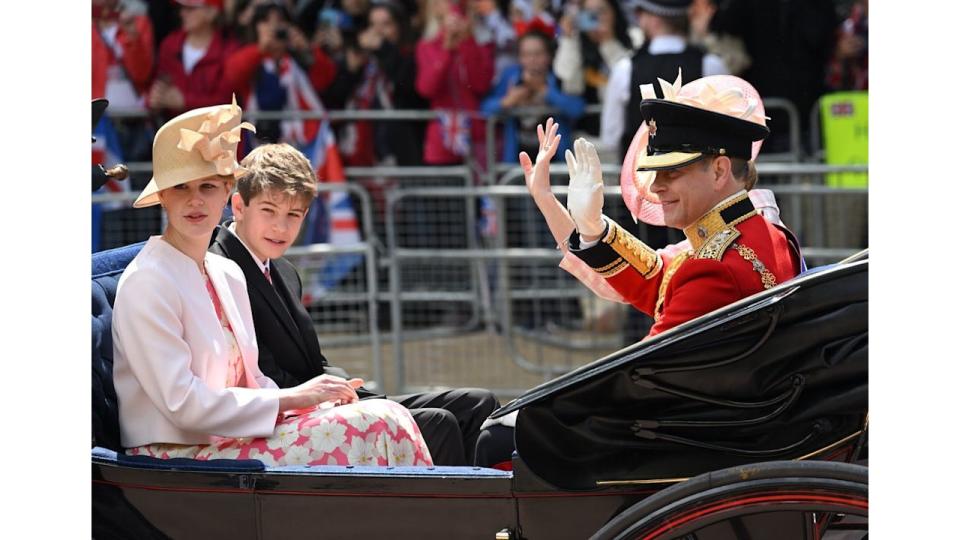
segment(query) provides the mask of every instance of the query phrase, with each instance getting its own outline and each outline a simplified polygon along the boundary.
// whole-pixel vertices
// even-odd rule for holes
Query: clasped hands
[[[288,415],[295,415],[307,412],[317,406],[328,402],[335,406],[357,402],[359,398],[355,389],[361,387],[364,383],[363,379],[353,378],[348,380],[333,375],[323,374],[294,387],[281,390],[280,399],[280,410]]]

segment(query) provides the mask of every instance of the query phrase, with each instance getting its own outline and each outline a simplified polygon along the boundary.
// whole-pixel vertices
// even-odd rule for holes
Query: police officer
[[[699,47],[688,43],[689,23],[688,13],[692,0],[632,0],[627,3],[633,7],[637,23],[644,34],[644,43],[629,59],[625,58],[619,61],[613,66],[603,103],[601,118],[601,137],[603,145],[610,148],[618,147],[621,159],[642,121],[639,114],[639,104],[642,99],[639,90],[641,84],[661,79],[672,80],[680,68],[685,81],[691,81],[701,77],[729,73],[721,57],[706,52]]]

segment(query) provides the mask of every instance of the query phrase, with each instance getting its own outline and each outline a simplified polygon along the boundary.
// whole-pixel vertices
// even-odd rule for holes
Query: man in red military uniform
[[[639,108],[649,134],[645,152],[636,158],[637,170],[650,172],[649,190],[660,201],[665,225],[683,230],[690,246],[680,250],[653,250],[602,213],[603,197],[599,160],[591,144],[581,139],[575,142],[575,154],[566,153],[571,180],[567,207],[577,228],[570,237],[570,251],[603,277],[627,301],[656,320],[647,338],[796,276],[801,267],[801,258],[786,233],[758,214],[747,193],[757,178],[751,159],[752,144],[770,134],[764,124],[699,107],[703,100],[644,99]]]

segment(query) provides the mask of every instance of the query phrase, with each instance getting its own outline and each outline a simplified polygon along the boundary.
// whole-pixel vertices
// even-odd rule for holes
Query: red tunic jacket
[[[225,73],[230,85],[239,95],[238,100],[243,102],[251,91],[253,80],[268,55],[262,52],[256,44],[251,44],[242,47],[237,50],[226,60]],[[313,87],[318,94],[330,86],[336,74],[336,64],[318,47],[313,47],[311,51],[313,58],[313,63],[309,70],[308,76]]]
[[[571,251],[603,276],[611,286],[636,308],[654,317],[655,322],[647,337],[651,337],[666,330],[797,276],[800,266],[799,255],[791,246],[784,233],[758,215],[744,191],[722,202],[684,231],[694,248],[671,257],[654,251],[611,220],[606,219],[607,229],[600,242],[589,248]],[[578,245],[579,237],[575,231],[570,246]]]

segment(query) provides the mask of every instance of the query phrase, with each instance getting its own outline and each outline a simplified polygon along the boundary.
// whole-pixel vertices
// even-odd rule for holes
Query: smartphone
[[[595,30],[599,25],[599,21],[597,13],[593,11],[585,10],[579,12],[577,16],[577,25],[580,31],[587,32]]]
[[[335,27],[342,27],[346,26],[346,17],[345,13],[339,10],[331,8],[324,8],[318,15],[318,22],[320,26]]]

